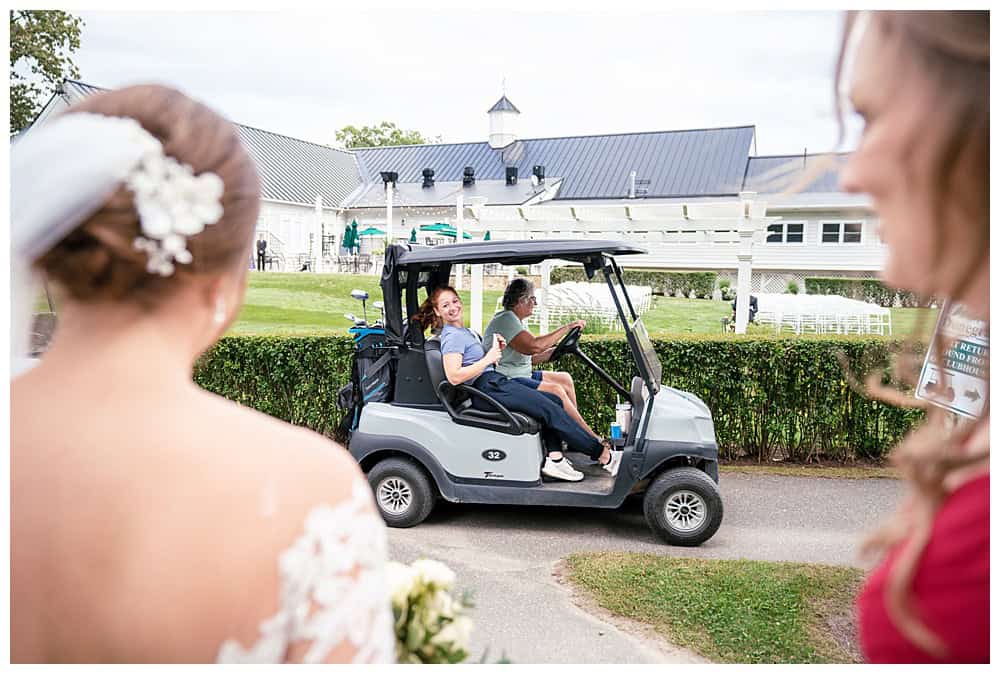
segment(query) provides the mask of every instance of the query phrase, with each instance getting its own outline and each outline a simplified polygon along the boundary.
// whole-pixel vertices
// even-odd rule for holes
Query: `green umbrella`
[[[420,228],[421,231],[439,232],[443,230],[447,230],[452,228],[451,225],[444,223],[436,223],[428,225],[421,225]]]
[[[421,231],[429,231],[437,233],[441,235],[453,238],[457,238],[457,230],[451,225],[444,223],[433,223],[435,224],[421,226]],[[473,237],[467,232],[463,232],[462,239],[472,239]]]
[[[372,236],[385,236],[385,232],[382,230],[375,227],[369,227],[357,233],[357,237]]]
[[[489,230],[487,230],[483,238],[483,241],[490,241],[491,239],[491,235]]]
[[[411,229],[410,239],[409,239],[411,243],[416,243],[417,241],[417,232],[416,228],[412,228],[414,229]]]
[[[356,219],[352,221],[351,230],[351,247],[354,249],[360,250],[360,242],[358,234],[358,225]]]
[[[350,252],[353,245],[351,238],[351,226],[346,224],[344,235],[342,240],[341,247]]]

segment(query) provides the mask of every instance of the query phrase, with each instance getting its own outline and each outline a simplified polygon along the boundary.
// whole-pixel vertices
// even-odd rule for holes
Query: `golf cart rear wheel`
[[[420,523],[430,514],[435,502],[435,491],[423,469],[410,460],[398,458],[388,458],[377,463],[368,474],[368,480],[374,494],[376,504],[384,520],[388,526],[400,528],[412,527]]]
[[[652,530],[669,544],[681,546],[697,546],[712,537],[720,526],[723,515],[723,507],[717,484],[706,473],[694,467],[682,467],[665,471],[656,478],[646,491],[644,502],[644,511],[647,522]]]

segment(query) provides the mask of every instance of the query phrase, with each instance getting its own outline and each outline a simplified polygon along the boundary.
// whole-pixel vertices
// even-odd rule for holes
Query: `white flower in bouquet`
[[[434,560],[420,559],[409,566],[391,561],[386,569],[395,621],[394,625],[397,645],[397,660],[402,663],[457,663],[466,659],[472,621],[462,613],[472,604],[464,598],[456,599],[451,593],[456,574],[445,565]]]
[[[424,559],[419,559],[414,562],[412,566],[418,575],[418,579],[422,582],[428,585],[433,585],[439,588],[450,589],[455,581],[455,574],[452,570],[442,563],[434,560]]]
[[[470,638],[473,625],[471,619],[465,616],[461,616],[446,625],[431,639],[431,643],[442,645],[458,645],[465,648]]]
[[[410,566],[396,562],[390,560],[385,568],[386,577],[390,590],[390,594],[393,607],[405,607],[410,593],[414,588],[417,575],[416,571]]]

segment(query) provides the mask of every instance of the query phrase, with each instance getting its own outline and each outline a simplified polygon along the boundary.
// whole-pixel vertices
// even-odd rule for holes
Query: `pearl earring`
[[[214,315],[213,316],[213,320],[216,325],[221,325],[225,322],[226,316],[226,312],[225,301],[221,297],[217,297]]]

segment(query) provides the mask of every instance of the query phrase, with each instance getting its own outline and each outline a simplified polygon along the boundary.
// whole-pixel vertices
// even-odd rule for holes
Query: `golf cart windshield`
[[[662,377],[662,367],[647,331],[643,323],[641,318],[636,318],[632,325],[631,329],[638,345],[638,352],[644,368],[649,374],[651,379],[654,383],[654,387],[658,390]]]

